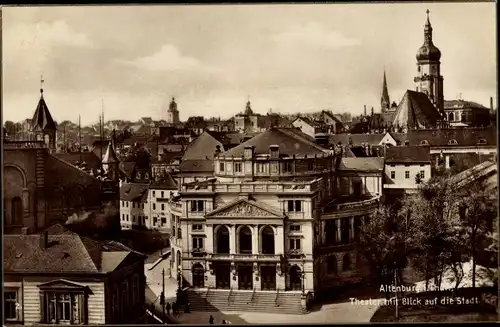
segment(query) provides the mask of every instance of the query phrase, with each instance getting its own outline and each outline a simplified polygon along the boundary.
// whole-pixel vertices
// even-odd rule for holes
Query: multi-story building
[[[429,147],[413,146],[401,146],[399,147],[389,147],[385,149],[384,158],[385,156],[385,175],[384,188],[394,190],[400,190],[407,193],[416,192],[420,184],[428,181],[431,177],[431,160]]]
[[[490,111],[493,111],[492,97],[490,100],[490,109],[478,103],[470,101],[458,100],[450,100],[444,102],[444,109],[446,117],[450,124],[450,126],[465,127],[485,127],[490,125]]]
[[[182,250],[176,254],[176,264],[180,265],[185,282],[197,289],[205,289],[198,294],[213,292],[210,298],[238,296],[239,302],[244,297],[247,302],[257,303],[255,296],[275,298],[274,306],[283,308],[285,299],[298,302],[299,307],[318,290],[322,289],[321,263],[315,252],[321,248],[325,255],[342,251],[346,253],[354,250],[352,240],[342,239],[350,245],[337,248],[326,244],[331,229],[326,226],[326,220],[342,220],[341,227],[348,227],[342,218],[366,214],[367,205],[373,207],[374,202],[366,203],[382,191],[381,181],[383,165],[361,164],[365,158],[350,158],[366,169],[367,173],[351,174],[350,163],[345,165],[339,154],[323,148],[312,142],[296,129],[271,128],[238,146],[215,157],[213,179],[181,184],[180,202],[175,202],[182,225]],[[343,171],[341,182],[348,188],[341,191],[336,173],[336,167]],[[338,195],[345,195],[339,203],[330,203]],[[344,253],[345,261],[356,262]],[[354,271],[349,263],[345,270]],[[359,182],[357,176],[363,176]],[[353,205],[357,201],[366,201]]]

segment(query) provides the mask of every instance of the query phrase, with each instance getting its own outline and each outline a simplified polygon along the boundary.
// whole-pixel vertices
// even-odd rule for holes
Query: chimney
[[[490,110],[493,111],[494,110],[493,101],[493,97],[490,97]]]
[[[366,117],[367,116],[366,105],[364,105],[364,116]]]
[[[43,249],[47,249],[48,247],[48,231],[44,231],[41,235],[40,233],[40,248]]]

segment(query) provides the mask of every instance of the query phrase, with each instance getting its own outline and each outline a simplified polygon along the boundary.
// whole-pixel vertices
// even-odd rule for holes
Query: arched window
[[[229,254],[230,243],[229,232],[226,226],[222,226],[217,230],[216,235],[216,253],[225,254]]]
[[[12,225],[22,225],[23,221],[23,208],[22,201],[20,197],[14,197],[11,201],[11,221]]]
[[[346,253],[343,257],[343,262],[342,267],[343,265],[343,271],[347,271],[350,270],[351,266],[351,261],[349,253]]]
[[[269,226],[265,226],[261,233],[262,246],[261,244],[262,254],[275,254],[275,244],[274,233],[273,229]]]
[[[429,142],[426,140],[422,140],[420,143],[420,145],[429,145]]]
[[[249,227],[245,226],[243,226],[239,231],[239,253],[246,254],[251,254],[252,252],[252,232]]]
[[[455,113],[451,112],[449,114],[449,121],[454,121],[454,114]]]
[[[192,283],[193,287],[198,288],[203,288],[204,286],[204,270],[203,266],[199,263],[193,264],[192,271],[193,282]]]
[[[450,140],[449,139],[448,145],[456,145],[459,143],[454,139]]]
[[[290,283],[290,289],[293,290],[301,290],[302,286],[302,274],[301,270],[297,265],[293,265],[290,269],[289,273]]]
[[[327,257],[327,274],[337,274],[337,260],[335,255],[331,255]]]

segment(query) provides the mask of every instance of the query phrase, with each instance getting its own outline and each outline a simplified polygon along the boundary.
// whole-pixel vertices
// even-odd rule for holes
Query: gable
[[[274,210],[252,201],[246,200],[238,200],[236,202],[215,210],[208,214],[207,217],[226,217],[245,218],[249,217],[270,218],[283,218],[283,215],[278,212]]]
[[[63,279],[59,279],[37,285],[39,289],[46,290],[62,290],[60,289],[69,290],[78,290],[82,291],[89,290],[88,286],[82,284],[67,280]]]
[[[396,146],[397,144],[396,140],[394,139],[390,133],[386,133],[382,139],[379,143],[379,145],[388,144],[392,144],[390,145]]]

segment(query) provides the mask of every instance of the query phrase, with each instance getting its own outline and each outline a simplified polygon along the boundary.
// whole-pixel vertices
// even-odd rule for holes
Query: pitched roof
[[[255,154],[268,154],[270,145],[279,145],[280,149],[280,154],[291,156],[294,155],[312,155],[312,156],[325,153],[325,149],[324,149],[308,139],[298,135],[300,135],[296,129],[288,128],[274,128],[274,127],[255,136],[249,140],[223,153],[224,156],[232,156],[239,157],[243,156],[245,147],[253,145]]]
[[[123,183],[121,187],[120,188],[120,200],[129,201],[137,201],[141,200],[144,196],[147,196],[147,192],[149,188],[149,184],[129,183]]]
[[[456,146],[468,146],[487,145],[491,146],[497,144],[497,131],[496,127],[488,127],[486,128],[456,128],[440,129],[422,130],[408,131],[407,138],[409,145],[421,145],[425,143],[431,146],[447,146],[452,145],[454,139],[457,143]]]
[[[398,146],[394,147],[390,147],[386,148],[385,153],[385,163],[430,163],[430,151],[429,147],[417,146]]]
[[[464,108],[469,109],[475,109],[490,110],[490,108],[488,108],[478,103],[470,101],[458,100],[445,100],[444,103],[444,109]]]
[[[115,152],[113,142],[108,142],[108,144],[106,152],[104,155],[102,162],[104,164],[111,164],[119,162]]]
[[[318,122],[307,117],[300,116],[296,118],[292,123],[300,119],[301,120],[305,122],[307,124],[312,127],[320,127],[322,124]]]
[[[180,165],[179,170],[182,173],[192,172],[205,173],[210,173],[214,171],[214,166],[213,159],[206,159],[204,160],[182,160]]]
[[[329,136],[329,144],[338,144],[339,142],[342,144],[349,144],[351,140],[353,145],[360,145],[364,143],[371,145],[378,145],[381,141],[385,135],[384,133],[370,134],[351,134],[344,133],[340,134],[334,134]]]
[[[441,119],[441,115],[431,102],[425,93],[407,90],[405,94],[397,108],[392,125],[402,127],[406,127],[409,129],[414,129],[431,128],[436,126],[438,121]]]
[[[215,152],[217,146],[220,146],[220,150],[223,151],[224,149],[223,144],[215,138],[210,133],[205,131],[199,136],[189,144],[183,156],[183,160],[205,160],[208,158],[213,160]]]
[[[165,175],[156,182],[156,181],[151,184],[149,188],[154,188],[168,190],[176,190],[178,187],[176,182],[172,176],[168,173],[165,174]]]
[[[382,171],[384,167],[384,158],[374,157],[364,157],[362,158],[342,158],[339,165],[338,170],[343,171],[347,170],[352,171],[352,170],[357,171]]]
[[[98,156],[93,152],[89,151],[85,152],[77,152],[55,153],[51,154],[56,157],[73,165],[75,165],[78,163],[85,162],[90,169],[95,170],[100,167],[100,160]]]
[[[43,96],[43,89],[36,109],[33,117],[31,121],[31,126],[32,130],[39,131],[56,130],[56,126],[51,115]]]

